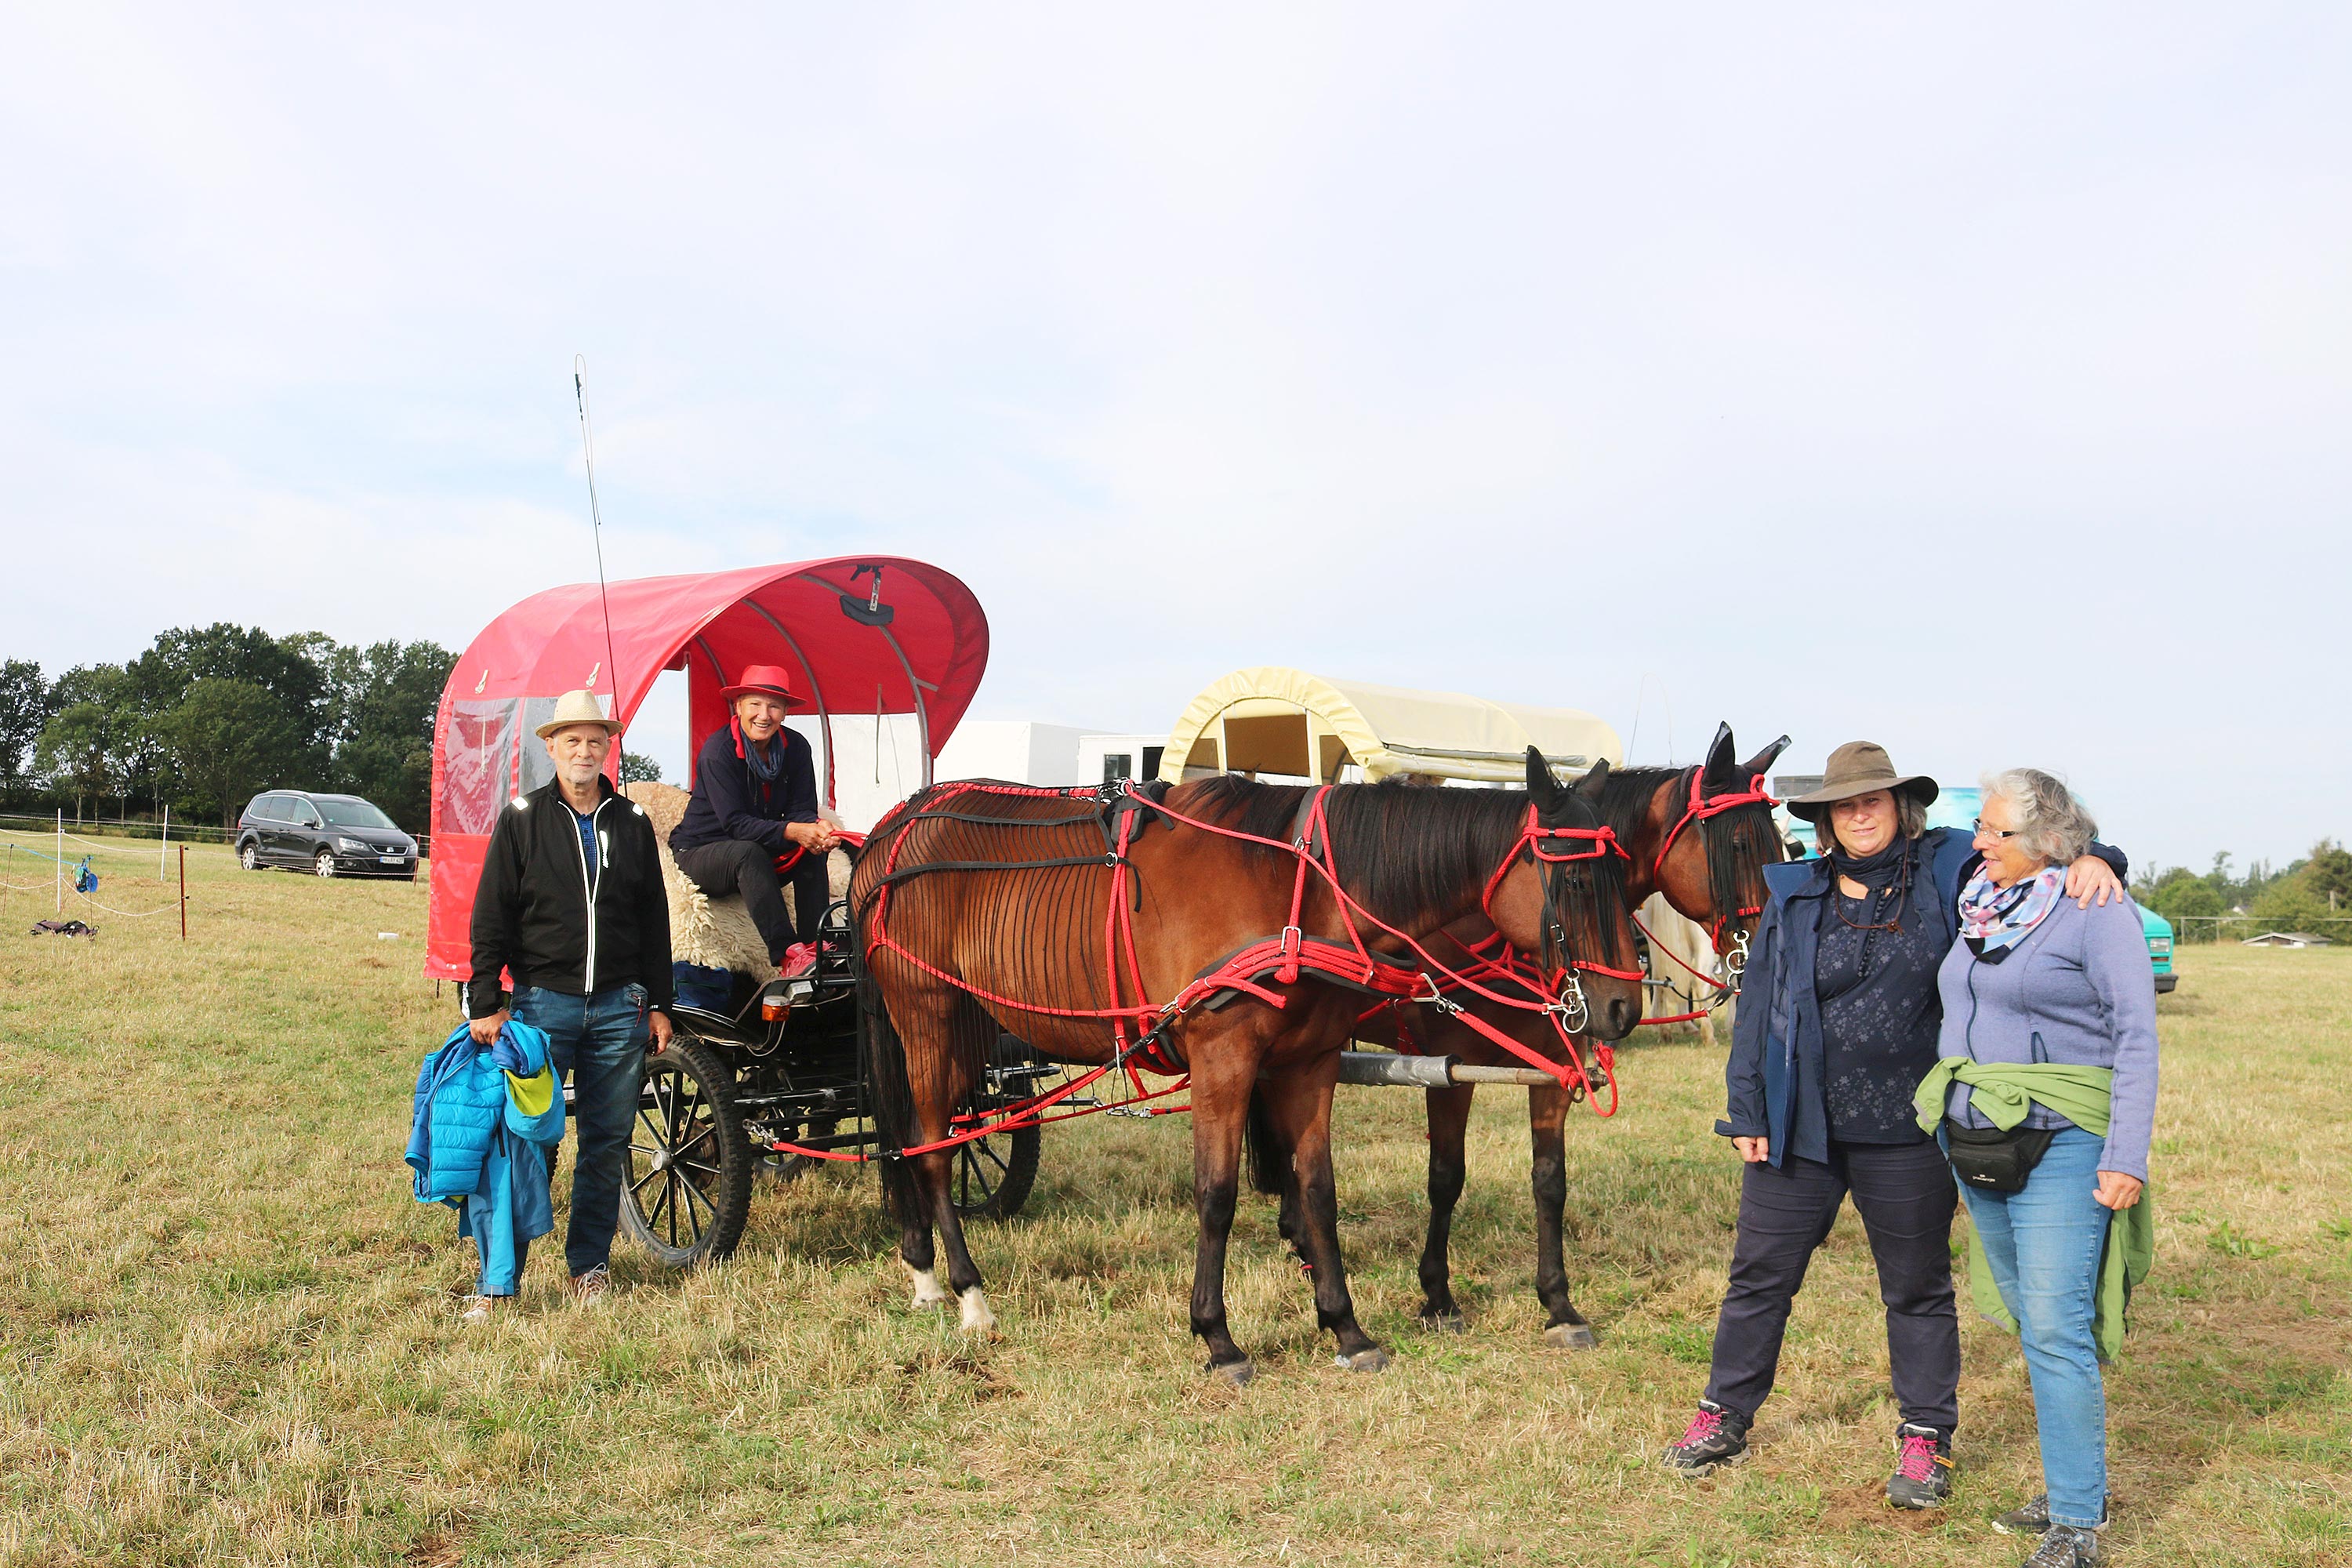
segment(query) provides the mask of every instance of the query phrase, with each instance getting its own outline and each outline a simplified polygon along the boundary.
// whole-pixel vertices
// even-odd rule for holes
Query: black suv
[[[318,876],[361,875],[415,879],[418,845],[377,807],[358,796],[280,791],[256,795],[239,818],[236,846],[240,863],[250,871],[275,865],[310,868]]]

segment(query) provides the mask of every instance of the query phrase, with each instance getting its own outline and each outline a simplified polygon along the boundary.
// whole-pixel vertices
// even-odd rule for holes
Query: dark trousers
[[[1789,1314],[1813,1253],[1826,1237],[1850,1192],[1874,1254],[1885,1312],[1892,1387],[1904,1420],[1948,1433],[1955,1427],[1960,1357],[1949,1249],[1958,1189],[1938,1144],[1925,1140],[1914,1145],[1832,1144],[1828,1164],[1790,1156],[1779,1171],[1765,1163],[1746,1164],[1729,1283],[1715,1338],[1707,1399],[1752,1416],[1771,1391]]]
[[[751,917],[770,949],[770,957],[780,964],[788,947],[796,942],[816,942],[829,894],[827,856],[804,852],[789,874],[793,892],[793,908],[788,918],[782,897],[783,879],[774,869],[775,856],[764,847],[750,841],[731,838],[673,852],[680,869],[706,895],[716,897],[740,892]]]

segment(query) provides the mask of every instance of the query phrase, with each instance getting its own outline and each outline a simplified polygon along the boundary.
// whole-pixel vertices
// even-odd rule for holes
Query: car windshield
[[[317,800],[315,804],[327,825],[339,827],[394,829],[395,826],[384,814],[372,805],[363,801]]]

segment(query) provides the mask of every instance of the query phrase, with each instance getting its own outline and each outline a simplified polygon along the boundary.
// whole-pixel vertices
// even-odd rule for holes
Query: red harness
[[[921,1153],[1045,1120],[1040,1113],[1116,1069],[1128,1072],[1139,1100],[1175,1090],[1146,1094],[1138,1068],[1175,1075],[1187,1070],[1169,1047],[1168,1026],[1211,995],[1233,991],[1281,1009],[1288,998],[1269,987],[1312,977],[1349,985],[1392,1002],[1423,1001],[1454,1010],[1516,1056],[1575,1091],[1591,1088],[1572,1046],[1567,1064],[1543,1057],[1460,1010],[1443,991],[1465,990],[1506,1007],[1550,1013],[1557,1027],[1565,1005],[1512,969],[1486,959],[1462,973],[1440,962],[1417,940],[1381,921],[1345,891],[1330,848],[1323,785],[1304,803],[1297,839],[1286,843],[1195,818],[1159,802],[1143,802],[1144,810],[1123,811],[1106,862],[1111,872],[1104,930],[1108,1007],[1061,1007],[1001,995],[949,973],[908,949],[888,928],[887,910],[907,834],[894,835],[866,928],[866,949],[887,951],[919,971],[994,1006],[1045,1016],[1106,1019],[1117,1046],[1112,1059],[1045,1096],[1008,1110],[994,1120],[902,1154]],[[1203,832],[1291,853],[1297,861],[1287,921],[1279,934],[1245,945],[1192,980],[1172,1000],[1153,1003],[1145,991],[1132,931],[1129,850],[1145,810]],[[1481,892],[1486,903],[1523,849],[1553,862],[1624,853],[1609,829],[1550,829],[1540,826],[1531,805],[1528,817]],[[922,803],[927,812],[972,795],[1036,799],[1099,800],[1097,791],[964,783],[946,786]],[[1307,934],[1300,924],[1311,877],[1328,886],[1341,918],[1346,943]],[[1411,960],[1393,958],[1371,950],[1363,933],[1368,926],[1409,949]],[[1488,988],[1489,980],[1528,989],[1534,1001]],[[1572,960],[1570,968],[1622,973]]]
[[[1761,773],[1752,776],[1747,790],[1713,795],[1704,794],[1705,764],[1697,764],[1690,770],[1689,804],[1663,837],[1652,868],[1654,879],[1663,879],[1664,863],[1681,832],[1693,822],[1701,822],[1743,805],[1760,804],[1769,807],[1780,804],[1766,789],[1766,779]],[[1760,906],[1742,907],[1730,914],[1720,911],[1708,935],[1721,952],[1721,929],[1732,919],[1743,919],[1762,912]]]

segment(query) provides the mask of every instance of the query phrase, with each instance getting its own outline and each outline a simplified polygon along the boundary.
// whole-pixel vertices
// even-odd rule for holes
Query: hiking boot
[[[608,1266],[600,1264],[583,1273],[572,1277],[570,1282],[570,1288],[575,1300],[583,1305],[593,1305],[603,1300],[610,1289],[611,1279]]]
[[[2020,1568],[2098,1568],[2103,1560],[2095,1531],[2064,1525],[2053,1524],[2042,1535],[2036,1548],[2021,1564]]]
[[[1748,1455],[1747,1436],[1751,1419],[1738,1412],[1703,1399],[1693,1419],[1678,1441],[1665,1449],[1661,1461],[1669,1469],[1696,1479],[1712,1473],[1718,1467],[1738,1463]]]
[[[2022,1507],[1997,1516],[1991,1521],[1993,1530],[2004,1534],[2039,1535],[2050,1529],[2052,1523],[2046,1493],[2037,1495]],[[2107,1523],[2108,1508],[2103,1504],[2101,1528]]]
[[[1927,1426],[1905,1423],[1896,1433],[1897,1464],[1885,1490],[1890,1504],[1906,1510],[1922,1510],[1941,1507],[1950,1493],[1955,1463],[1949,1456],[1949,1436]]]

